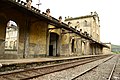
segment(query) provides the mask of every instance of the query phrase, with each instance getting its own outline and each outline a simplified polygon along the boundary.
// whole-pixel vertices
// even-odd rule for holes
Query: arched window
[[[6,45],[5,49],[14,50],[16,50],[18,46],[17,47],[18,43],[18,26],[14,21],[10,20],[7,24],[6,31],[6,39],[4,40],[8,43],[5,43],[5,47]]]

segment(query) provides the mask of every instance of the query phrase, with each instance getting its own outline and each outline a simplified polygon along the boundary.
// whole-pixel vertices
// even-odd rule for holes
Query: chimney
[[[96,11],[95,10],[94,15],[98,16],[96,15],[98,15]]]
[[[87,36],[87,32],[85,30],[84,32],[85,36]]]
[[[70,17],[71,16],[68,16],[68,20]]]
[[[46,12],[46,14],[49,18],[50,16],[50,9],[47,9]]]
[[[59,16],[59,21],[61,24],[62,20],[62,16]]]
[[[68,17],[65,17],[65,21],[67,18]]]
[[[93,12],[91,12],[91,15],[93,15]]]
[[[71,27],[71,22],[68,22],[68,26]]]
[[[26,5],[28,9],[31,9],[32,0],[26,0],[27,4]]]
[[[82,33],[82,29],[80,29],[80,33]]]

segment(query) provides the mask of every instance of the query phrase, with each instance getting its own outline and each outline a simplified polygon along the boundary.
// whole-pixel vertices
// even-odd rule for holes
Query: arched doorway
[[[59,36],[57,33],[50,33],[50,37],[49,50],[49,56],[57,56],[57,52],[58,48],[57,50],[58,46],[58,42]]]
[[[19,31],[18,26],[14,21],[10,20],[11,21],[8,21],[6,29],[6,33],[5,42],[5,51],[17,51],[18,47],[18,29]]]

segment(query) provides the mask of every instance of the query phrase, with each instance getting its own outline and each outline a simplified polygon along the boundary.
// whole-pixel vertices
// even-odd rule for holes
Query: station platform
[[[19,64],[23,64],[34,63],[38,63],[42,62],[40,63],[45,62],[55,61],[66,60],[70,60],[80,58],[78,59],[82,58],[80,59],[89,57],[102,56],[100,55],[84,55],[82,56],[67,57],[41,57],[37,58],[25,59],[11,59],[5,60],[7,59],[3,60],[4,59],[0,60],[0,67],[5,66],[3,65],[7,66],[5,65]]]
[[[49,65],[54,64],[56,64],[64,62],[72,61],[86,58],[90,58],[93,57],[93,58],[101,56],[110,56],[113,54],[102,54],[100,55],[86,55],[78,56],[64,57],[41,57],[37,58],[25,59],[11,59],[5,60],[7,59],[3,60],[5,59],[0,60],[0,74],[6,72],[15,70],[26,69],[32,68],[36,67]]]

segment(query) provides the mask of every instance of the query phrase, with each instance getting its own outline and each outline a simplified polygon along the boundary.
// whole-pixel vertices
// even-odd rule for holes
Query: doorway
[[[49,45],[49,56],[53,56],[53,45]]]
[[[49,50],[49,56],[57,56],[58,41],[59,35],[55,33],[50,33],[50,37]]]

